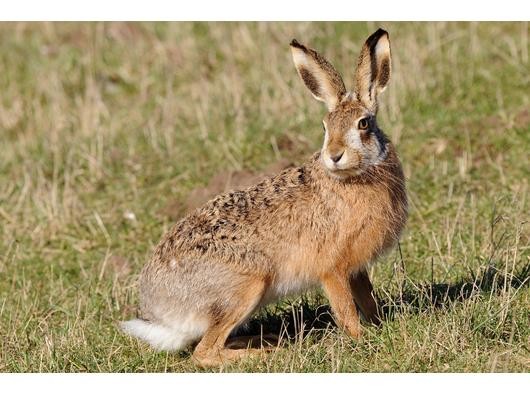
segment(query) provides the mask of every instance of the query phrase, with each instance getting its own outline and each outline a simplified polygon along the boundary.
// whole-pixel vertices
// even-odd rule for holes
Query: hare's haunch
[[[387,87],[391,72],[391,54],[388,34],[380,29],[367,39],[360,54],[352,91],[347,91],[341,77],[330,63],[315,51],[293,40],[290,48],[298,73],[315,98],[325,103],[329,111],[323,120],[325,132],[323,148],[302,166],[288,169],[247,189],[222,194],[188,215],[170,229],[157,246],[152,258],[143,269],[140,280],[140,302],[141,318],[121,323],[125,331],[162,350],[179,350],[200,339],[193,355],[196,361],[205,366],[216,365],[248,355],[251,351],[224,348],[230,333],[260,307],[290,294],[300,293],[312,287],[322,286],[329,299],[337,323],[353,337],[361,335],[356,302],[366,319],[375,322],[379,319],[366,266],[396,243],[407,219],[407,200],[403,172],[393,145],[378,127],[376,121],[379,94]]]

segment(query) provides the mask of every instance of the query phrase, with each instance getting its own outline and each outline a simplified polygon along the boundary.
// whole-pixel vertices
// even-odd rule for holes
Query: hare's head
[[[291,44],[293,59],[299,75],[316,99],[325,103],[329,112],[324,118],[323,123],[325,135],[321,155],[324,166],[330,175],[340,179],[344,179],[361,174],[370,167],[378,164],[386,157],[387,139],[377,126],[376,119],[378,104],[378,96],[386,87],[389,81],[391,70],[391,57],[389,36],[386,31],[379,29],[367,39],[361,51],[354,77],[354,89],[348,92],[340,75],[330,63],[315,51],[293,40]]]

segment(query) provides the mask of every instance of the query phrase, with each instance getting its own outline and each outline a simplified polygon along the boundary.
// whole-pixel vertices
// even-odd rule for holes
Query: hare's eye
[[[324,124],[325,123],[322,124],[323,132],[326,133],[326,128]]]
[[[358,123],[358,129],[361,130],[366,130],[368,127],[368,118],[362,118]]]

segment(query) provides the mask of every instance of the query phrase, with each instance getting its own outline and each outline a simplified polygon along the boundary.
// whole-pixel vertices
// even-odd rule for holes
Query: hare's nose
[[[335,163],[339,162],[342,157],[344,153],[344,151],[343,151],[338,154],[334,155],[330,155],[330,159]]]

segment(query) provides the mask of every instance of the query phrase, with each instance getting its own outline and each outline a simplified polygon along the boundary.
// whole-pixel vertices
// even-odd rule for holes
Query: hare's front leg
[[[336,320],[338,325],[349,333],[354,338],[358,338],[360,335],[360,327],[359,318],[355,304],[348,277],[346,273],[334,271],[324,276],[321,280],[323,288],[328,298]]]
[[[376,325],[380,324],[380,318],[378,310],[378,306],[373,295],[373,287],[370,281],[369,276],[366,270],[363,269],[350,276],[350,286],[353,296],[363,315],[366,320]]]

